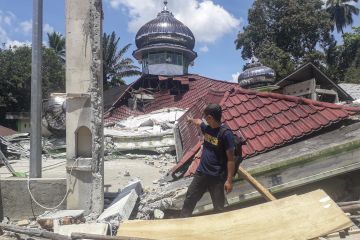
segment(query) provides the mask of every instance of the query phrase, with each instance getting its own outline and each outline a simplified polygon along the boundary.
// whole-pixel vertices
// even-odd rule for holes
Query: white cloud
[[[29,41],[23,41],[25,42],[14,40],[8,40],[5,44],[5,46],[6,48],[13,47],[27,46],[31,46],[31,42]]]
[[[29,21],[24,21],[19,24],[20,26],[20,30],[25,34],[29,34],[32,30],[32,20],[27,20]],[[46,22],[43,26],[43,32],[46,33],[50,33],[54,32],[54,27],[53,27],[47,23]]]
[[[26,34],[30,33],[32,30],[32,20],[27,20],[29,21],[24,21],[19,24],[20,26],[21,31]]]
[[[31,41],[28,40],[20,41],[16,39],[22,38],[23,39],[24,37],[18,34],[22,34],[27,37],[24,39],[28,39],[31,33],[32,29],[32,20],[24,21],[20,22],[15,14],[9,11],[5,12],[0,10],[0,48],[4,47],[7,48],[17,46],[31,46]],[[44,33],[53,32],[54,28],[50,25],[46,23],[43,28]]]
[[[3,44],[10,40],[7,32],[6,29],[10,25],[12,24],[13,19],[15,19],[14,15],[10,12],[4,13],[4,12],[0,10],[0,44]]]
[[[170,11],[172,11],[176,18],[180,20],[192,30],[198,42],[211,43],[222,37],[224,35],[230,32],[239,30],[240,20],[236,18],[227,11],[220,5],[216,4],[210,0],[198,1],[200,0],[182,0],[180,1],[170,1],[168,7]],[[140,27],[147,22],[155,17],[158,12],[162,9],[162,1],[156,0],[109,0],[109,3],[112,8],[117,9],[122,7],[126,7],[128,11],[130,19],[128,26],[130,32],[137,32]]]
[[[43,31],[46,33],[50,33],[54,32],[54,27],[53,27],[50,25],[46,23],[43,28]]]
[[[204,45],[206,46],[202,46],[199,50],[200,52],[207,53],[209,50],[208,46]]]
[[[235,72],[237,73],[232,74],[232,82],[236,82],[237,83],[238,82],[238,78],[240,74],[240,72]]]

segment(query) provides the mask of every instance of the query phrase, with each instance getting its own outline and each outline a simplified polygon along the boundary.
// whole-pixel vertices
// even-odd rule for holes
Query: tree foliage
[[[104,32],[103,39],[103,56],[104,60],[103,65],[103,70],[104,90],[110,86],[121,85],[125,84],[124,78],[127,77],[139,75],[141,74],[138,67],[134,65],[133,60],[124,56],[132,44],[128,44],[119,50],[118,49],[118,45],[120,38],[116,36],[115,32],[113,32],[109,35]]]
[[[345,33],[343,31],[344,27],[348,26],[353,24],[353,15],[357,15],[359,14],[359,10],[354,4],[353,6],[354,2],[358,3],[358,0],[327,0],[326,5],[327,11],[330,15],[331,19],[333,23],[332,28],[333,31],[336,26],[337,32]]]
[[[249,9],[248,18],[249,24],[239,33],[235,42],[237,49],[242,49],[242,57],[245,59],[249,58],[254,54],[265,64],[275,69],[278,79],[282,78],[294,70],[295,67],[305,63],[311,61],[320,65],[326,61],[326,57],[324,53],[331,45],[334,41],[330,33],[332,23],[329,15],[323,7],[323,0],[255,0],[252,7]]]
[[[344,80],[347,82],[356,83],[360,84],[360,27],[354,27],[354,32],[352,33],[345,33],[343,36],[344,40],[343,55],[344,60],[345,58],[346,69],[344,77]]]
[[[47,33],[48,39],[49,48],[53,49],[58,56],[64,61],[65,61],[65,37],[61,36],[63,35],[57,32],[52,32],[54,33]]]
[[[31,48],[27,46],[23,46],[21,47],[15,47],[7,49],[0,49],[0,105],[5,105],[7,111],[11,112],[30,111],[31,83]],[[43,94],[43,98],[47,98],[51,92],[65,92],[65,72],[63,65],[53,49],[43,48],[42,82],[43,86],[42,90]]]

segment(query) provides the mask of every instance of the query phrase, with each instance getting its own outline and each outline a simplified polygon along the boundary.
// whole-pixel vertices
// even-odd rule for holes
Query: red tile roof
[[[348,107],[301,98],[273,93],[263,93],[236,88],[226,92],[219,92],[209,91],[206,97],[201,99],[185,114],[179,120],[180,135],[182,142],[184,155],[176,167],[171,171],[175,172],[183,166],[193,159],[194,153],[198,152],[201,145],[201,135],[198,129],[186,123],[187,117],[201,118],[201,114],[207,103],[218,103],[222,106],[223,112],[222,122],[226,124],[232,129],[235,134],[243,136],[247,141],[243,148],[243,157],[247,158],[274,148],[279,147],[305,136],[316,132],[323,128],[331,125],[347,118],[357,112],[360,112],[360,108]],[[196,158],[185,175],[194,173],[199,163],[199,158]]]
[[[230,90],[239,84],[235,83],[232,83],[224,81],[215,80],[192,74],[187,75],[173,77],[148,75],[143,76],[133,83],[118,100],[106,115],[106,122],[116,121],[132,115],[138,115],[150,112],[164,108],[174,107],[186,109],[191,107],[200,99],[206,95],[209,89]],[[130,98],[131,89],[150,88],[154,89],[154,100],[140,110],[132,110],[127,107],[127,99]]]
[[[17,132],[13,130],[0,125],[0,136],[7,136],[12,135],[17,133]]]

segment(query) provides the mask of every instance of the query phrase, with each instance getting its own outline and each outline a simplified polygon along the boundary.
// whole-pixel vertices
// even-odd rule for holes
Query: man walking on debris
[[[204,137],[203,149],[200,164],[188,189],[180,217],[190,217],[197,203],[206,191],[210,193],[214,208],[217,213],[224,208],[225,200],[225,196],[224,191],[229,194],[232,190],[233,185],[232,180],[235,170],[234,152],[235,148],[234,136],[231,130],[226,128],[225,132],[219,130],[226,127],[221,124],[222,109],[218,104],[210,104],[204,109],[203,116],[204,122],[200,119],[188,119],[188,122],[200,127]],[[222,137],[218,134],[222,132]]]

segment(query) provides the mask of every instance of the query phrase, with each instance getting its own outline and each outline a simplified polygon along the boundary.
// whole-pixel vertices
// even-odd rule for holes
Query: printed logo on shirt
[[[204,140],[215,146],[218,146],[218,142],[219,142],[217,137],[214,137],[206,133],[204,135]]]

